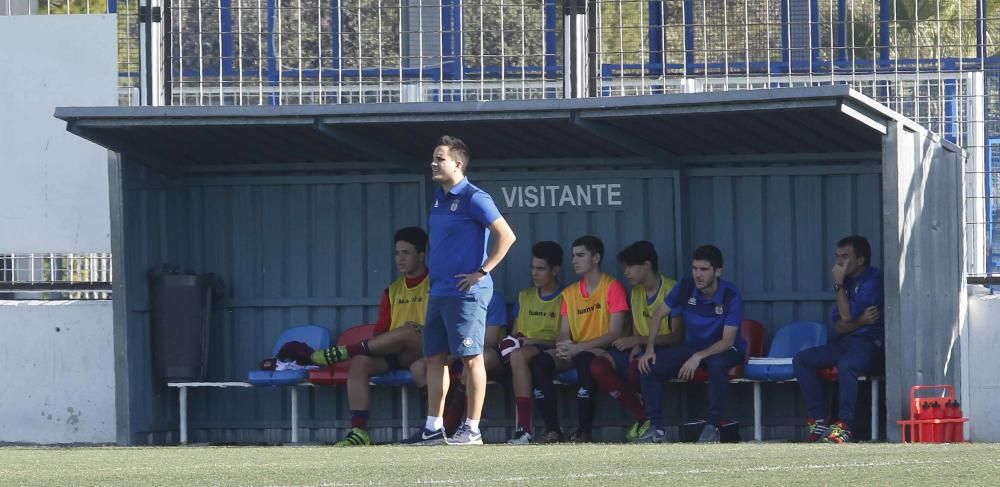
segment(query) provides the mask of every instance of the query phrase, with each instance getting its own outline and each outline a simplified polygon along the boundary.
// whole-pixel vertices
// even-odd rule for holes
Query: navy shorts
[[[482,354],[484,350],[486,313],[493,292],[490,287],[462,296],[430,296],[423,330],[424,356],[428,357],[445,353],[457,358]]]

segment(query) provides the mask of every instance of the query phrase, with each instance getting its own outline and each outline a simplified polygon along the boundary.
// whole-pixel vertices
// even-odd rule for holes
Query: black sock
[[[594,414],[595,394],[596,389],[594,380],[590,372],[590,363],[596,356],[589,352],[583,352],[573,357],[572,361],[578,373],[579,387],[577,394],[577,399],[579,411],[579,423],[578,432],[590,433],[592,430]]]
[[[540,353],[531,359],[529,365],[531,369],[534,394],[545,423],[546,431],[552,431],[561,432],[557,409],[557,400],[553,380],[555,368],[554,359],[548,353]]]

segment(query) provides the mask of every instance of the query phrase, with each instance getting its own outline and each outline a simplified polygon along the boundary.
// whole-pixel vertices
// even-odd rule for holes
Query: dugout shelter
[[[621,276],[615,254],[633,240],[651,239],[660,254],[660,270],[669,277],[686,274],[691,249],[706,242],[719,246],[725,254],[724,278],[736,282],[745,296],[746,317],[766,324],[768,340],[780,325],[803,319],[828,323],[834,295],[829,274],[836,240],[855,232],[869,237],[875,263],[885,275],[886,371],[883,435],[899,440],[894,421],[909,413],[904,400],[913,384],[959,383],[965,300],[963,149],[843,85],[708,93],[532,101],[237,107],[65,107],[55,111],[70,132],[108,148],[114,263],[114,316],[118,441],[123,444],[176,443],[176,398],[152,373],[147,271],[165,262],[221,276],[226,284],[225,296],[212,317],[209,379],[240,380],[270,349],[283,329],[308,322],[329,327],[334,333],[375,320],[381,292],[396,275],[391,256],[393,231],[402,226],[425,225],[433,188],[428,164],[436,137],[445,133],[463,138],[472,152],[469,179],[488,190],[518,235],[518,242],[493,278],[510,303],[529,281],[530,243],[553,239],[568,249],[575,237],[588,233],[602,237],[607,249],[605,271]],[[189,414],[193,441],[249,443],[287,441],[288,404],[283,395],[256,389],[204,391]],[[345,390],[325,387],[310,389],[299,405],[305,441],[331,441],[349,427]],[[806,416],[795,386],[775,384],[765,387],[766,438],[796,438]],[[400,411],[389,387],[372,396],[373,441],[398,440],[401,413],[419,425],[421,407]],[[510,397],[491,388],[488,394],[486,439],[503,440],[514,422]],[[726,413],[749,425],[750,388],[734,384]],[[679,421],[703,405],[696,391],[668,402],[667,421]],[[625,415],[607,401],[594,433],[612,440]],[[567,257],[563,282],[573,280]]]

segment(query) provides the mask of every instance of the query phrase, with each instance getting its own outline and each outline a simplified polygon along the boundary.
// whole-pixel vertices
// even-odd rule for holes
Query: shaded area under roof
[[[370,162],[405,163],[428,160],[435,138],[445,133],[461,137],[471,148],[474,160],[557,159],[641,157],[662,161],[734,156],[759,156],[779,154],[880,153],[887,123],[894,120],[915,131],[926,131],[908,119],[843,85],[818,87],[606,98],[526,101],[344,105],[215,107],[65,107],[56,109],[55,116],[67,122],[67,130],[108,149],[162,168],[190,169],[201,165]]]

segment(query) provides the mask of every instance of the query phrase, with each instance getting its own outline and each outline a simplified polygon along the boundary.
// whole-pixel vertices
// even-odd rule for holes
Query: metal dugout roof
[[[624,97],[529,101],[286,106],[196,107],[59,107],[54,115],[67,122],[67,130],[116,152],[127,154],[167,172],[197,171],[199,166],[311,163],[377,162],[396,164],[427,159],[432,141],[443,132],[459,136],[472,148],[474,160],[551,159],[640,157],[685,164],[737,155],[875,153],[881,151],[887,123],[894,120],[914,131],[927,132],[914,122],[843,85],[837,86]]]

